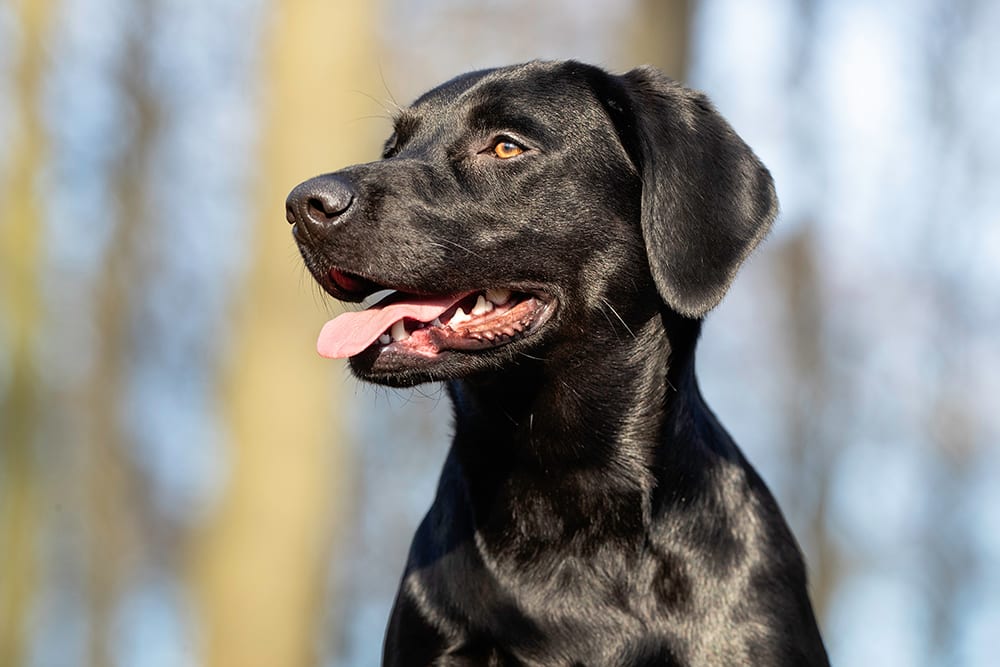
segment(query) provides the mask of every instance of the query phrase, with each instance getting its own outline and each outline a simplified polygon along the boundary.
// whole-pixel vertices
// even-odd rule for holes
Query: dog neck
[[[449,463],[470,503],[474,524],[493,523],[498,531],[514,527],[522,534],[588,530],[635,535],[648,523],[654,497],[666,476],[683,476],[682,470],[663,470],[668,459],[686,467],[679,454],[692,448],[685,433],[666,433],[666,424],[702,423],[710,414],[702,401],[694,374],[694,350],[701,323],[661,313],[634,329],[633,337],[589,341],[602,352],[574,350],[542,360],[527,360],[496,375],[463,379],[448,385],[455,407],[456,434]]]

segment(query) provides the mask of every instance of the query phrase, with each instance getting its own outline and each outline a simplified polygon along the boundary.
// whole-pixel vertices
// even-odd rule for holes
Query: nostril
[[[352,200],[347,200],[345,204],[342,200],[336,202],[324,197],[310,197],[307,201],[307,205],[308,215],[318,221],[322,220],[331,221],[340,216],[349,206]]]
[[[286,219],[289,224],[294,224],[297,222],[293,206],[286,203]]]

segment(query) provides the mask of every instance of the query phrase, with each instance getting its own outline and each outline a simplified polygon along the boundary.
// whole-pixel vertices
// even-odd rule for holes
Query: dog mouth
[[[416,294],[395,290],[361,311],[344,313],[324,325],[317,341],[317,352],[325,358],[349,358],[371,349],[378,355],[400,355],[431,360],[448,351],[476,352],[503,346],[531,335],[548,320],[553,310],[553,300],[541,293],[500,287],[448,294]],[[345,274],[335,269],[328,276],[338,288],[335,295],[345,300],[361,300],[381,287],[370,281]]]

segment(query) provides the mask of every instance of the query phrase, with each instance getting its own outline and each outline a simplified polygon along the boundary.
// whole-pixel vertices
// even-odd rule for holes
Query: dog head
[[[766,234],[777,211],[771,175],[705,98],[648,67],[617,76],[573,61],[536,63],[464,74],[427,93],[399,115],[380,161],[351,167],[301,183],[287,198],[287,216],[305,262],[318,282],[335,298],[357,302],[385,289],[394,291],[370,308],[340,316],[325,326],[318,345],[322,355],[349,357],[358,376],[385,384],[405,385],[492,371],[523,359],[570,354],[581,345],[607,345],[665,309],[691,320],[701,318],[722,299],[742,262]]]

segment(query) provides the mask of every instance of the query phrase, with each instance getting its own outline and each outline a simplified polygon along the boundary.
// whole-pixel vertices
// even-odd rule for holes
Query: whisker
[[[625,322],[614,308],[605,298],[601,297],[601,301],[607,306],[619,321],[632,337],[633,339],[637,338],[635,334]]]
[[[447,243],[458,249],[463,251],[468,254],[476,257],[480,259],[484,259],[484,257],[471,249],[461,244],[448,239],[441,239],[441,242],[434,242],[431,244],[441,247],[445,247],[443,243]]]
[[[364,120],[372,120],[374,119],[387,121],[391,122],[393,117],[389,115],[375,114],[370,115],[359,116],[352,119],[351,122],[358,122]]]
[[[582,402],[583,399],[580,393],[575,389],[565,380],[560,380],[560,384],[562,384],[568,392],[572,394],[578,400]]]
[[[395,109],[396,114],[400,113],[404,110],[398,103],[387,84],[384,74],[384,72],[381,61],[378,66],[379,75],[383,88],[388,96],[390,101]]]
[[[616,327],[610,317],[602,306],[599,310],[602,315],[604,316],[608,323],[610,328],[615,335],[617,341],[620,342],[621,340]]]
[[[391,109],[386,105],[386,101],[378,98],[364,91],[357,89],[352,89],[351,93],[359,94],[367,98],[379,106],[387,116],[386,117],[391,120],[399,111],[399,107],[393,102],[395,109]]]

